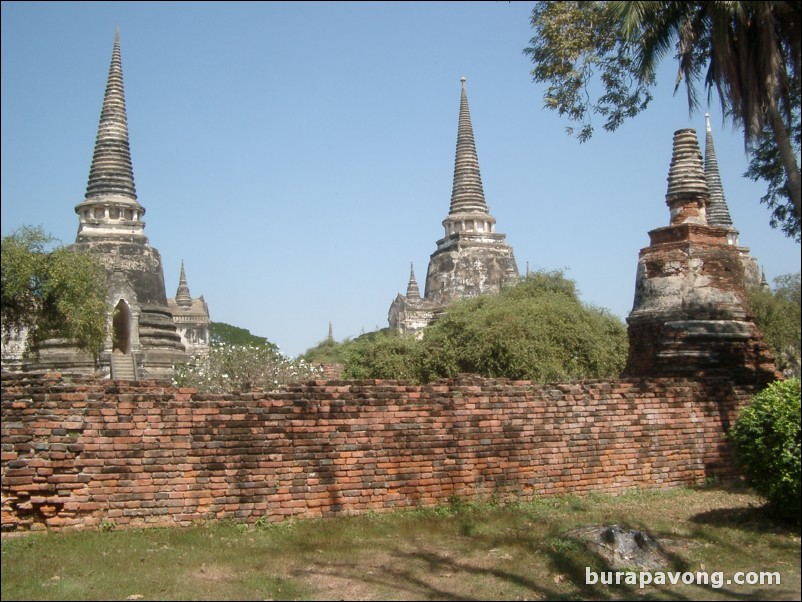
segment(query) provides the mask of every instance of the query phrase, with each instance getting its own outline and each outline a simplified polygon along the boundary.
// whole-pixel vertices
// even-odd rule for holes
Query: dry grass
[[[623,496],[562,497],[510,505],[454,503],[450,506],[377,515],[291,522],[270,525],[210,524],[188,529],[154,529],[4,537],[2,544],[2,600],[124,599],[165,600],[295,600],[456,600],[619,599],[800,600],[800,529],[775,523],[760,506],[760,500],[747,492],[717,489],[628,494]],[[586,566],[598,572],[608,568],[604,559],[568,532],[593,524],[616,524],[645,531],[663,541],[673,571],[721,571],[729,578],[737,571],[779,571],[781,585],[704,587],[695,585],[638,587],[585,584]]]

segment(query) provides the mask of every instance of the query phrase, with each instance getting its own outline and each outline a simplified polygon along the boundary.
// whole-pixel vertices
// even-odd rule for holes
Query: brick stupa
[[[670,225],[649,232],[651,244],[640,251],[633,308],[627,319],[629,327],[629,354],[625,376],[696,375],[726,374],[739,380],[771,380],[777,376],[772,357],[749,313],[744,280],[744,267],[739,247],[732,243],[732,225],[710,225],[707,218],[710,196],[696,134],[692,128],[675,132],[666,199],[670,212]]]

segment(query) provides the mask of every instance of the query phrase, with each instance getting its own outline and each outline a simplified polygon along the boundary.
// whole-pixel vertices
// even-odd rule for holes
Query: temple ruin
[[[504,285],[516,283],[520,277],[512,249],[505,241],[506,235],[496,232],[496,219],[490,214],[484,195],[465,85],[466,80],[463,76],[460,104],[456,152],[450,210],[442,224],[446,235],[436,243],[437,248],[430,258],[423,298],[411,267],[406,296],[398,294],[390,307],[388,317],[390,329],[402,333],[421,334],[423,328],[445,312],[447,306],[454,300],[499,292]]]
[[[23,369],[52,370],[105,375],[115,379],[134,380],[141,378],[170,379],[175,364],[187,361],[187,349],[182,339],[190,343],[189,347],[208,345],[208,309],[203,299],[191,300],[182,268],[182,278],[176,300],[167,301],[161,257],[145,236],[145,208],[137,200],[130,150],[118,29],[115,35],[112,57],[85,197],[75,208],[80,223],[73,249],[89,252],[98,257],[105,268],[108,278],[109,337],[96,358],[90,352],[78,349],[71,341],[59,339],[46,340],[27,358],[17,359]],[[177,315],[179,326],[174,321]]]

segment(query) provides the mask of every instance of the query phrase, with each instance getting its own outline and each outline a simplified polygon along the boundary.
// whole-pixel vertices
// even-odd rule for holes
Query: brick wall
[[[279,520],[292,516],[324,516],[447,502],[451,496],[509,499],[568,493],[617,492],[632,488],[662,488],[703,482],[708,476],[733,477],[724,436],[738,409],[755,391],[722,380],[644,379],[548,385],[467,377],[418,387],[395,381],[316,382],[292,387],[283,392],[217,396],[201,395],[191,389],[174,389],[155,381],[135,383],[4,374],[2,382],[2,529],[7,530],[89,528],[109,522],[118,526],[183,525],[206,519]]]

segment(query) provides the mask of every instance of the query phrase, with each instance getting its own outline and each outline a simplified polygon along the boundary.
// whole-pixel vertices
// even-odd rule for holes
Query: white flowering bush
[[[173,385],[184,387],[194,387],[201,391],[209,393],[221,393],[244,392],[256,390],[272,391],[278,389],[284,385],[316,379],[322,375],[322,368],[307,363],[301,359],[288,358],[273,348],[263,345],[238,345],[227,343],[212,343],[208,352],[194,356],[185,364],[176,365],[174,370]]]

